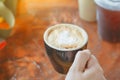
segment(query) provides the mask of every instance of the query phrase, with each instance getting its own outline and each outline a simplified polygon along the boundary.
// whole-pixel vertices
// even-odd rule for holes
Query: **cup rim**
[[[46,31],[45,31],[43,36],[44,40],[45,43],[50,47],[57,50],[62,51],[72,51],[80,49],[85,46],[88,42],[88,35],[86,31],[82,28],[79,26],[73,24],[61,23],[62,24],[58,24],[51,26],[49,26],[47,30],[46,28]],[[46,39],[48,34],[50,30],[56,27],[60,27],[61,26],[71,26],[76,28],[80,30],[82,35],[83,35],[84,39],[83,45],[82,43],[79,47],[71,49],[63,49],[57,48],[48,43]]]

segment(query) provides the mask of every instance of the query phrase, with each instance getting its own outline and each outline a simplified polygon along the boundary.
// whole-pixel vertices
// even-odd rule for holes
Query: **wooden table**
[[[7,45],[4,49],[0,51],[0,80],[64,80],[65,76],[58,73],[54,70],[47,56],[44,48],[43,39],[43,34],[46,29],[47,28],[51,25],[57,24],[60,23],[70,23],[78,25],[82,27],[88,32],[89,38],[88,47],[92,52],[98,59],[105,72],[105,75],[108,80],[120,80],[120,43],[109,43],[104,41],[100,39],[98,34],[97,33],[97,23],[95,22],[89,23],[91,22],[86,22],[82,20],[79,18],[77,0],[51,0],[51,2],[47,0],[40,2],[42,0],[29,0],[34,2],[31,2],[33,3],[28,2],[29,5],[25,5],[25,2],[21,2],[20,6],[24,6],[25,7],[20,7],[18,8],[18,12],[22,14],[16,18],[16,23],[11,36],[5,41],[7,41]],[[28,0],[20,0],[23,1],[30,1]],[[44,6],[42,3],[46,4]],[[33,5],[29,6],[31,5],[29,4],[35,4]],[[42,5],[38,5],[41,3]]]

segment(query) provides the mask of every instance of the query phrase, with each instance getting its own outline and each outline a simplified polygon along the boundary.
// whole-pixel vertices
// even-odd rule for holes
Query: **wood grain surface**
[[[44,0],[43,2],[40,0],[21,0],[21,2],[19,2],[18,12],[18,16],[16,18],[16,23],[14,28],[12,32],[12,36],[10,36],[7,40],[6,38],[7,44],[7,45],[4,49],[0,51],[0,80],[64,80],[65,76],[60,74],[55,71],[50,62],[47,56],[44,48],[43,39],[43,34],[44,32],[49,26],[60,23],[69,23],[74,24],[80,26],[86,30],[89,36],[88,49],[90,49],[95,56],[96,56],[99,61],[105,72],[105,75],[108,80],[120,80],[120,43],[111,43],[104,41],[100,39],[97,30],[97,22],[87,22],[80,19],[78,12],[78,5],[77,0]],[[38,6],[38,3],[43,4],[40,6]],[[31,7],[31,2],[33,3]]]

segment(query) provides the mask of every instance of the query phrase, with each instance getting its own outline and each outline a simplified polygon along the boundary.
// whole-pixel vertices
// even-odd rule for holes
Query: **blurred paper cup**
[[[83,19],[83,20],[92,22],[96,21],[96,6],[94,0],[78,0],[79,10],[79,14],[81,19]]]

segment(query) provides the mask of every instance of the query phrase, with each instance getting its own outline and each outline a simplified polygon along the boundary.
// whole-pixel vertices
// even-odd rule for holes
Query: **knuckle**
[[[104,72],[101,66],[100,65],[96,65],[96,67],[95,71],[100,73],[104,73]]]

